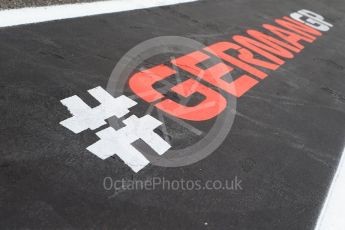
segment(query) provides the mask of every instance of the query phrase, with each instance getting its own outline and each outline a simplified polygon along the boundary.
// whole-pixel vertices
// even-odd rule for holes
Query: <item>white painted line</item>
[[[344,218],[345,210],[345,149],[344,149],[338,168],[334,177],[330,188],[325,202],[322,209],[318,220],[316,225],[315,230],[345,230],[345,216]]]
[[[198,0],[111,0],[107,1],[103,1],[87,3],[70,4],[49,6],[45,7],[26,8],[5,10],[0,11],[0,27],[7,27],[26,24],[43,22],[57,20],[81,17],[104,14],[148,8],[192,2],[196,1]]]

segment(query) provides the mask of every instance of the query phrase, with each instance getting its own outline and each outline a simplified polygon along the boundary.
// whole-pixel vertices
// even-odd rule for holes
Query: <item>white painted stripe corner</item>
[[[345,230],[345,216],[344,218],[345,210],[345,149],[344,149],[336,172],[329,190],[325,201],[316,225],[315,230]]]

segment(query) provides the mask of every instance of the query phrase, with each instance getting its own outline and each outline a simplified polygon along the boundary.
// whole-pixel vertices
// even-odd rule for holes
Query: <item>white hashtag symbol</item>
[[[138,172],[150,162],[137,149],[132,146],[132,143],[141,139],[160,155],[166,152],[171,146],[158,135],[153,130],[163,124],[153,117],[149,115],[139,118],[134,115],[122,121],[126,126],[118,130],[109,127],[96,133],[100,140],[86,148],[101,159],[105,159],[115,154],[121,158],[133,171]],[[120,118],[130,112],[127,110],[137,104],[137,103],[124,95],[116,98],[113,97],[101,87],[97,87],[88,91],[94,98],[100,102],[100,105],[94,108],[90,107],[76,95],[62,100],[61,103],[67,107],[73,116],[59,123],[75,133],[79,133],[88,129],[94,130],[106,124],[105,120],[113,116]]]
[[[69,129],[75,133],[79,133],[85,130],[89,129],[94,130],[101,126],[106,124],[105,120],[113,116],[120,118],[127,114],[130,110],[127,110],[137,104],[136,102],[125,96],[121,96],[117,98],[112,97],[107,91],[100,87],[95,88],[88,91],[96,100],[100,102],[100,105],[94,108],[89,107],[85,102],[76,95],[62,100],[61,99],[61,103],[67,107],[73,116],[59,123]]]

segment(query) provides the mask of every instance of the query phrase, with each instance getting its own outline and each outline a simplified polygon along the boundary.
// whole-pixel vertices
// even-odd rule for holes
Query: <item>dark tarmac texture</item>
[[[76,3],[93,2],[96,0],[0,0],[0,9],[11,9],[27,7],[47,6],[52,5],[67,4]]]
[[[249,0],[210,0],[187,4],[36,24],[0,29],[0,141],[0,229],[149,229],[300,230],[309,230],[313,229],[344,146],[345,136],[345,54],[345,5],[343,0],[297,0],[293,1]],[[261,30],[262,23],[273,23],[274,19],[283,17],[302,9],[309,9],[322,15],[335,26],[311,44],[305,43],[305,49],[264,80],[237,101],[237,114],[232,128],[226,140],[212,155],[192,165],[178,168],[164,168],[150,165],[135,175],[121,160],[115,157],[104,161],[91,154],[85,148],[98,139],[91,130],[76,135],[58,123],[71,116],[60,100],[74,95],[91,99],[86,91],[100,85],[104,88],[115,65],[125,53],[140,42],[159,36],[181,36],[194,39],[206,45],[221,41],[229,41],[232,35],[244,34],[247,29]],[[151,191],[122,191],[116,194],[103,188],[104,177],[110,177],[114,180],[129,179],[147,180],[157,177],[173,180],[231,180],[236,177],[241,178],[243,190],[234,191],[214,190],[170,191],[159,189]]]

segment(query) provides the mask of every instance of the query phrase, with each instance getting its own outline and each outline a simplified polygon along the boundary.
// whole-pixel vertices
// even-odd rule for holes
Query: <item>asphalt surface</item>
[[[344,17],[345,5],[342,0],[295,1],[245,0],[238,1],[212,0],[179,5],[14,27],[0,29],[0,99],[1,103],[0,214],[0,229],[211,229],[262,230],[275,229],[306,230],[313,229],[344,145],[345,135],[345,98],[344,63],[345,42]],[[289,61],[237,101],[237,113],[232,129],[226,140],[212,155],[193,165],[177,168],[165,168],[150,165],[136,175],[118,159],[112,158],[102,161],[84,149],[97,140],[95,134],[89,131],[76,135],[58,123],[71,116],[59,100],[76,94],[93,103],[86,91],[99,85],[105,88],[114,66],[127,51],[142,41],[159,36],[172,35],[192,38],[206,45],[229,39],[236,34],[244,34],[247,29],[261,29],[260,25],[289,14],[300,9],[309,9],[321,14],[335,26]],[[164,191],[160,189],[152,191],[124,191],[115,195],[102,187],[105,176],[115,179],[146,179],[158,177],[174,180],[231,180],[236,177],[242,180],[243,191]]]
[[[96,0],[0,0],[0,9],[11,9],[27,7],[47,6],[52,5],[67,4],[76,3],[89,2],[93,2]]]

